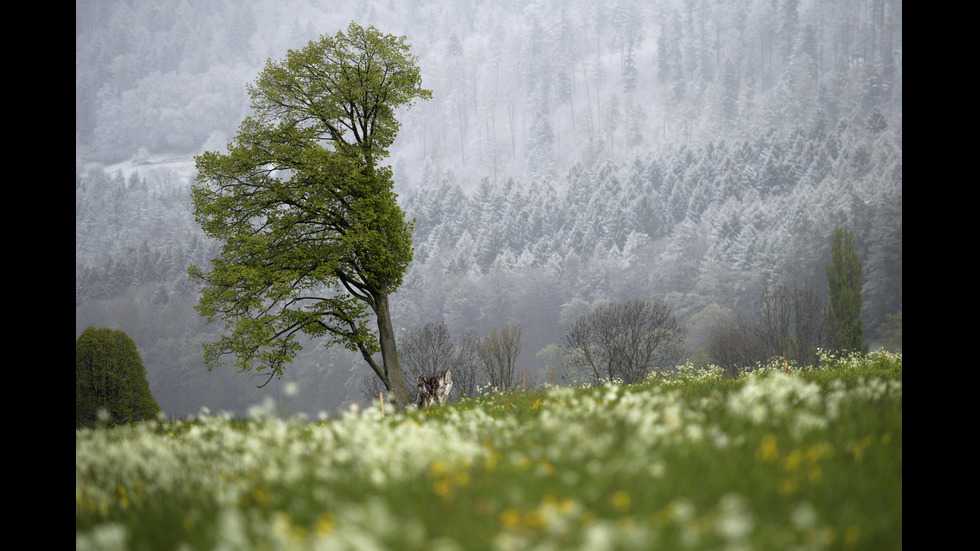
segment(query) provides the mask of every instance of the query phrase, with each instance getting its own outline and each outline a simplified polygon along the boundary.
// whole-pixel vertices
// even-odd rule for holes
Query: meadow
[[[380,401],[347,411],[341,417],[279,418],[268,405],[256,407],[245,420],[207,413],[181,422],[161,420],[130,426],[76,430],[76,550],[317,550],[397,550],[812,549],[902,549],[902,357],[881,351],[845,357],[823,356],[819,369],[801,368],[778,361],[727,379],[719,369],[684,366],[668,374],[656,372],[640,385],[609,383],[494,394],[427,409],[395,413]]]

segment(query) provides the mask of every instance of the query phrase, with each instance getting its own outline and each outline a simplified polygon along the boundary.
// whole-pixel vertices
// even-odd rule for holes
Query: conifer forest
[[[902,306],[902,0],[384,0],[188,1],[76,0],[76,338],[89,326],[122,330],[134,340],[142,356],[153,396],[167,415],[180,418],[207,408],[240,413],[269,396],[283,412],[316,414],[377,395],[362,357],[345,349],[309,342],[279,381],[204,365],[202,345],[221,333],[195,310],[199,289],[186,273],[189,265],[206,266],[220,251],[195,222],[190,195],[195,155],[224,148],[249,110],[247,87],[267,62],[354,22],[407,38],[433,98],[399,114],[401,128],[389,158],[400,205],[414,221],[414,257],[390,306],[399,340],[429,324],[445,324],[454,338],[481,337],[505,326],[521,326],[519,367],[530,384],[571,384],[582,375],[565,369],[555,350],[574,321],[603,305],[641,299],[667,305],[684,335],[681,361],[718,362],[709,352],[718,326],[754,315],[765,292],[778,288],[804,290],[826,302],[832,238],[838,227],[852,231],[862,264],[864,341],[881,347]]]

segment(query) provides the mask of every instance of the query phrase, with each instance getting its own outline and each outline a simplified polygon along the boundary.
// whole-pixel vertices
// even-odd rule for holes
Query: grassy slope
[[[855,359],[827,359],[828,368],[803,373],[774,366],[734,380],[696,369],[630,386],[610,384],[578,389],[560,388],[483,397],[428,410],[382,416],[379,406],[349,413],[343,418],[316,422],[276,419],[259,412],[247,422],[205,417],[180,425],[151,423],[133,427],[76,432],[76,548],[112,548],[111,540],[126,539],[128,548],[169,549],[184,541],[202,549],[238,540],[242,548],[455,549],[589,549],[708,548],[748,546],[757,549],[816,548],[899,549],[902,542],[902,356],[875,354]]]

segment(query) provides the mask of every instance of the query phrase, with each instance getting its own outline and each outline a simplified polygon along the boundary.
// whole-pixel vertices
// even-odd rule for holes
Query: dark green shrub
[[[76,428],[96,425],[101,409],[108,414],[107,424],[127,423],[154,418],[161,409],[151,394],[145,368],[135,342],[122,331],[104,328],[96,329],[90,326],[76,339]]]

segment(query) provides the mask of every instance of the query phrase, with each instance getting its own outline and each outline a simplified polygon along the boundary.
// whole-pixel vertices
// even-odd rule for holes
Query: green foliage
[[[832,265],[827,268],[827,277],[830,293],[830,301],[828,325],[829,340],[833,349],[846,350],[861,352],[866,351],[863,334],[863,325],[860,317],[862,304],[862,264],[855,247],[855,241],[853,233],[846,229],[838,228],[834,234],[832,244]]]
[[[258,130],[278,125],[277,134],[286,140],[276,147],[284,147],[287,154],[315,148],[316,140],[327,139],[341,154],[365,156],[366,164],[373,165],[372,160],[385,156],[399,129],[399,124],[394,115],[398,107],[411,107],[417,99],[429,99],[432,92],[421,88],[421,74],[405,38],[382,34],[373,27],[364,28],[351,22],[346,34],[342,32],[313,41],[303,50],[290,50],[284,60],[276,62],[270,60],[256,82],[248,88],[257,117],[245,122]]]
[[[76,339],[76,428],[91,426],[102,420],[110,424],[131,423],[153,418],[160,412],[160,408],[150,391],[145,369],[135,342],[122,331],[104,328],[96,329],[90,326]]]
[[[234,355],[239,370],[264,369],[277,376],[302,347],[296,337],[325,338],[327,346],[338,343],[361,353],[389,389],[391,376],[401,379],[391,331],[386,297],[400,286],[404,272],[412,257],[412,225],[396,203],[390,168],[376,166],[386,155],[399,127],[393,112],[431,94],[420,87],[420,72],[405,40],[351,23],[347,31],[312,42],[301,51],[290,50],[283,61],[270,61],[249,90],[254,114],[244,120],[227,153],[208,152],[196,158],[198,174],[193,194],[195,216],[206,234],[224,244],[209,272],[193,266],[188,272],[203,284],[199,311],[211,321],[224,320],[228,333],[205,347],[208,367],[218,365],[223,354]],[[378,319],[379,335],[375,336],[366,324],[370,309]],[[381,350],[385,366],[377,366],[370,356]]]

